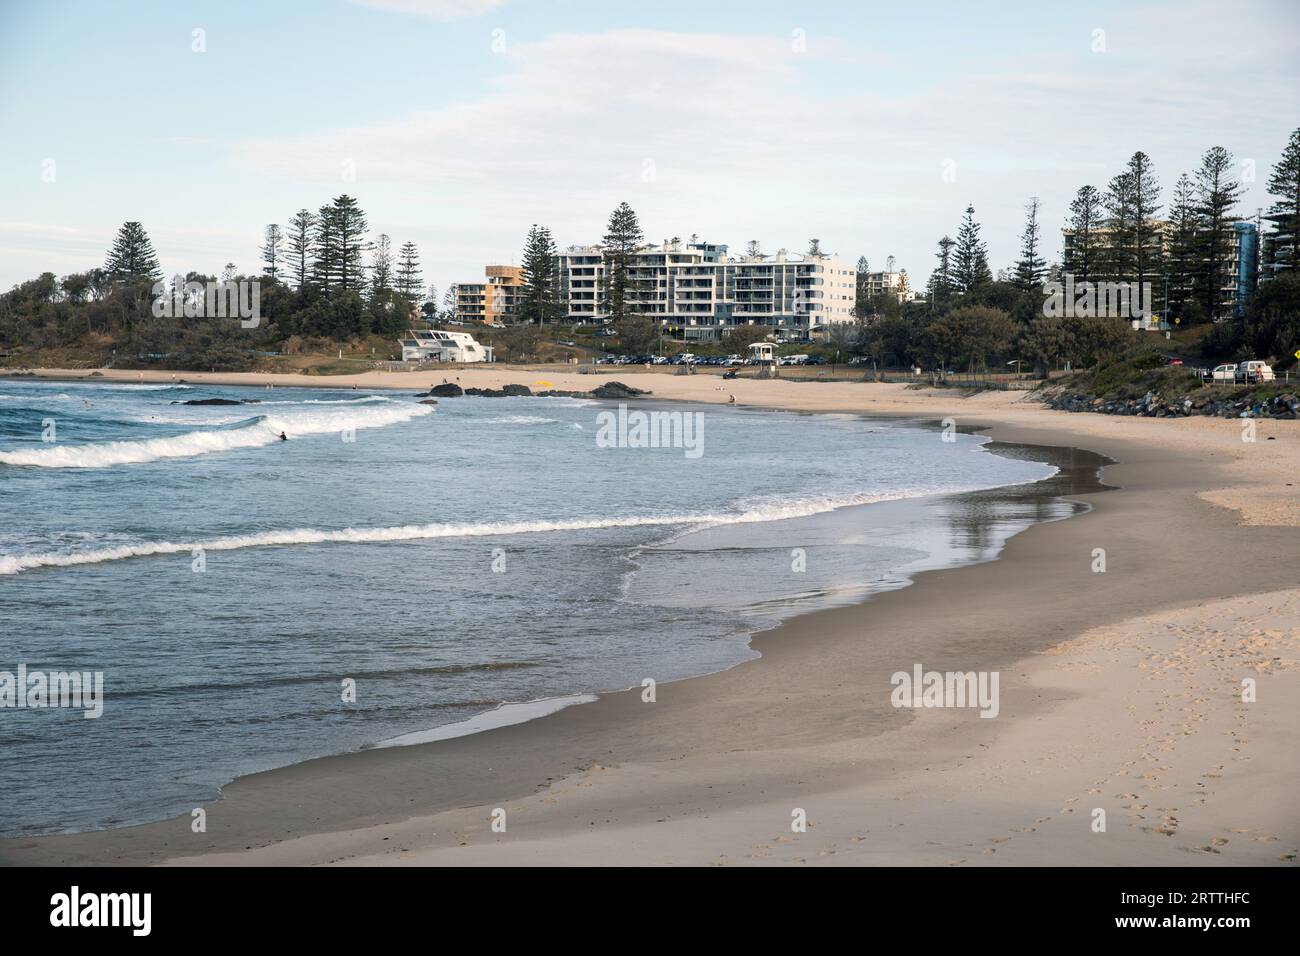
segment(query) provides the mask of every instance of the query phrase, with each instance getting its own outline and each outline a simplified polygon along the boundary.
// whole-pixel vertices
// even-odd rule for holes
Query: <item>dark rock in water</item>
[[[208,399],[200,399],[181,401],[174,401],[170,404],[178,404],[190,406],[225,406],[249,404],[255,404],[260,403],[260,400],[235,400],[219,398],[212,398]]]
[[[489,389],[470,388],[463,391],[465,395],[481,397],[505,397],[507,393],[501,390]]]
[[[464,391],[458,384],[452,383],[442,383],[442,384],[432,387],[427,394],[432,397],[457,397],[463,395]]]
[[[591,397],[606,399],[624,399],[633,398],[649,393],[648,391],[635,388],[616,381],[602,384],[590,392]]]
[[[532,396],[531,390],[528,386],[519,384],[505,384],[502,389],[505,395],[518,397],[523,396]]]
[[[437,400],[433,399],[423,399],[418,403],[424,405],[432,405],[436,406],[438,404]]]

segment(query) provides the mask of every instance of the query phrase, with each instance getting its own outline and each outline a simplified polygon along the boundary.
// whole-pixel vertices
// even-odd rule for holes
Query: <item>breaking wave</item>
[[[658,526],[685,526],[706,527],[775,521],[812,515],[847,507],[973,488],[906,490],[837,496],[814,497],[796,501],[753,505],[746,510],[620,517],[466,523],[441,523],[373,528],[347,528],[339,530],[296,529],[182,542],[143,542],[99,549],[71,552],[0,556],[0,575],[9,575],[40,568],[88,565],[132,558],[206,551],[228,551],[250,548],[338,543],[379,543],[439,539]]]
[[[254,419],[244,427],[195,431],[169,437],[72,445],[57,444],[28,450],[0,451],[0,464],[56,468],[101,468],[124,464],[135,464],[267,445],[277,441],[281,432],[292,438],[300,436],[388,426],[433,413],[431,406],[394,404],[381,407],[326,410],[291,415],[272,412]]]

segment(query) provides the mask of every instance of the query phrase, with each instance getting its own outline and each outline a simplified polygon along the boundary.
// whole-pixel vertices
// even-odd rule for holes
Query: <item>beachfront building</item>
[[[832,325],[851,322],[857,273],[836,255],[791,255],[782,249],[772,256],[729,257],[727,245],[673,239],[637,250],[630,258],[626,299],[629,311],[656,319],[667,335],[693,341],[715,341],[740,324],[766,326],[786,338],[804,340],[818,336]],[[608,320],[605,287],[607,263],[603,246],[573,246],[560,253],[561,296],[569,321],[597,324]]]
[[[485,266],[485,281],[480,283],[456,283],[456,316],[459,321],[483,322],[489,324],[505,324],[513,320],[518,311],[525,286],[522,267],[499,265]]]
[[[1297,239],[1298,225],[1294,216],[1283,213],[1268,213],[1261,217],[1272,225],[1259,239],[1260,249],[1258,282],[1264,283],[1276,278],[1280,273],[1294,270],[1297,253]]]
[[[469,333],[428,329],[409,330],[400,341],[403,362],[431,361],[467,363],[488,362],[493,361],[493,348],[477,342]]]
[[[896,298],[900,304],[910,299],[910,292],[908,276],[905,270],[900,271],[868,272],[859,274],[858,278],[862,285],[864,294],[867,299],[877,299],[888,295]]]
[[[1220,316],[1242,314],[1245,302],[1254,291],[1258,280],[1259,251],[1257,229],[1253,222],[1240,221],[1229,232],[1227,260],[1223,284],[1219,290]],[[1164,310],[1164,293],[1166,276],[1159,269],[1159,261],[1171,255],[1171,241],[1174,234],[1173,224],[1163,219],[1150,222],[1152,271],[1146,276],[1159,312]],[[1066,227],[1063,232],[1063,271],[1073,273],[1077,255],[1075,231]],[[1093,240],[1098,249],[1104,250],[1111,230],[1103,227],[1095,230]],[[1115,278],[1105,273],[1104,252],[1092,254],[1103,261],[1101,268],[1091,278],[1095,281]],[[1126,276],[1125,281],[1134,281],[1134,276]]]

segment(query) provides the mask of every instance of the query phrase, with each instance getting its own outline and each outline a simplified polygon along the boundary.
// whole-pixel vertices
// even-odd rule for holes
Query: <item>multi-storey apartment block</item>
[[[1222,285],[1219,291],[1220,316],[1240,314],[1248,297],[1255,289],[1258,273],[1258,254],[1257,231],[1254,223],[1242,221],[1234,223],[1227,236],[1228,248],[1225,254],[1227,261]],[[1161,220],[1151,222],[1151,271],[1147,277],[1158,311],[1163,311],[1165,277],[1160,259],[1170,255],[1174,228],[1171,222]],[[1071,272],[1076,256],[1076,237],[1073,230],[1066,228],[1063,232],[1064,248],[1063,253],[1064,271]],[[1110,229],[1103,227],[1096,229],[1093,241],[1099,249],[1105,246],[1109,237]],[[1100,274],[1090,277],[1094,279],[1115,278],[1105,274],[1104,252],[1093,251],[1094,258],[1101,263]]]
[[[514,266],[490,265],[485,268],[486,283],[458,283],[456,287],[456,314],[461,321],[481,321],[491,324],[502,324],[511,320],[517,311],[524,290],[523,268]]]
[[[834,255],[793,256],[782,250],[775,255],[729,258],[726,245],[671,240],[633,252],[628,270],[627,310],[660,321],[665,333],[691,340],[714,340],[738,325],[760,325],[783,331],[788,338],[806,339],[835,324],[853,321],[856,272]],[[604,248],[597,245],[569,248],[560,254],[562,299],[570,322],[601,322],[608,318],[605,283],[608,264]]]
[[[1297,255],[1297,224],[1295,216],[1283,213],[1266,213],[1262,218],[1270,222],[1271,226],[1260,238],[1261,253],[1260,259],[1259,282],[1263,283],[1271,280],[1280,274],[1294,269]]]
[[[859,274],[859,280],[862,284],[865,295],[871,299],[892,295],[901,303],[907,301],[910,296],[908,274],[904,271],[869,272]]]

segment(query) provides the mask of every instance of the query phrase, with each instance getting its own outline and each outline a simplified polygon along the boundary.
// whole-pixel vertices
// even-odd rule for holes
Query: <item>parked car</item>
[[[1223,364],[1215,367],[1211,373],[1211,380],[1215,382],[1236,382],[1238,366],[1235,364]]]
[[[1251,384],[1273,381],[1275,377],[1273,370],[1266,362],[1255,360],[1240,362],[1237,368],[1237,380],[1244,383]]]

